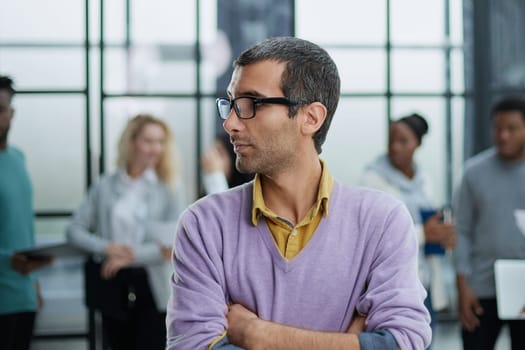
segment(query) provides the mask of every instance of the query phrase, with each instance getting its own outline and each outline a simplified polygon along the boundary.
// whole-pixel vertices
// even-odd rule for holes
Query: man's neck
[[[261,182],[265,205],[275,213],[295,224],[301,221],[316,201],[322,173],[322,167],[317,154],[306,159],[302,159],[300,163],[280,173],[271,176],[261,175]]]
[[[0,141],[0,151],[3,151],[7,149],[7,141]]]
[[[414,176],[414,169],[412,165],[410,165],[399,169],[408,179],[412,179]]]

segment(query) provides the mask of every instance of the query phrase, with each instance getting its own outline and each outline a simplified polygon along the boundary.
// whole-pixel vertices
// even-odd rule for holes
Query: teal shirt
[[[37,307],[36,289],[34,279],[29,275],[25,276],[13,270],[10,266],[10,258],[13,251],[30,247],[34,245],[34,229],[32,195],[32,188],[29,176],[25,166],[24,155],[17,149],[9,146],[4,150],[0,150],[0,314],[4,314],[27,311],[36,311]]]

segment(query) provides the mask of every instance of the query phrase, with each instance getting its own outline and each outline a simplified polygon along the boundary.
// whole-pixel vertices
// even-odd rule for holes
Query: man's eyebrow
[[[236,97],[252,97],[263,98],[267,97],[266,95],[259,92],[255,90],[246,90],[248,91],[243,91],[236,94]],[[228,97],[233,98],[233,95],[231,91],[227,91]]]
[[[258,97],[266,97],[265,94],[263,94],[255,90],[247,90],[249,91],[244,91],[239,93],[239,96],[243,96]]]

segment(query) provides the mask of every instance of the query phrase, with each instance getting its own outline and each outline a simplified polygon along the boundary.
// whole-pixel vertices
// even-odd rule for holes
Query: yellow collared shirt
[[[260,216],[264,216],[266,222],[277,246],[283,257],[287,259],[292,259],[297,256],[310,240],[318,226],[323,216],[328,216],[328,203],[333,187],[333,178],[322,160],[321,159],[322,173],[316,202],[301,221],[295,226],[290,222],[284,218],[280,217],[266,207],[263,196],[260,176],[257,174],[254,181],[253,192],[252,221],[253,226],[257,226]]]

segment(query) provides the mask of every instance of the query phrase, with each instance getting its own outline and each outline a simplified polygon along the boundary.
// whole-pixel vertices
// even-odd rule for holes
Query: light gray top
[[[455,196],[454,207],[458,237],[457,245],[454,254],[454,262],[457,273],[465,275],[470,286],[479,298],[495,298],[494,265],[495,260],[499,258],[512,258],[525,259],[525,233],[520,230],[517,224],[517,211],[525,209],[525,161],[513,162],[505,161],[498,156],[495,149],[491,148],[474,157],[467,162],[465,172],[460,186]]]
[[[174,239],[178,217],[184,208],[183,196],[179,195],[179,190],[176,195],[163,183],[159,181],[148,181],[146,200],[147,213],[144,225],[145,229],[142,244],[134,247],[136,260],[135,265],[145,267],[147,272],[155,301],[159,310],[164,310],[169,296],[169,274],[171,270],[170,262],[163,260],[159,247],[160,244],[169,245]],[[90,190],[85,200],[75,212],[71,223],[67,228],[67,238],[69,242],[93,254],[103,256],[106,246],[115,239],[112,230],[112,218],[113,208],[126,189],[126,184],[118,172],[111,175],[103,176]]]

